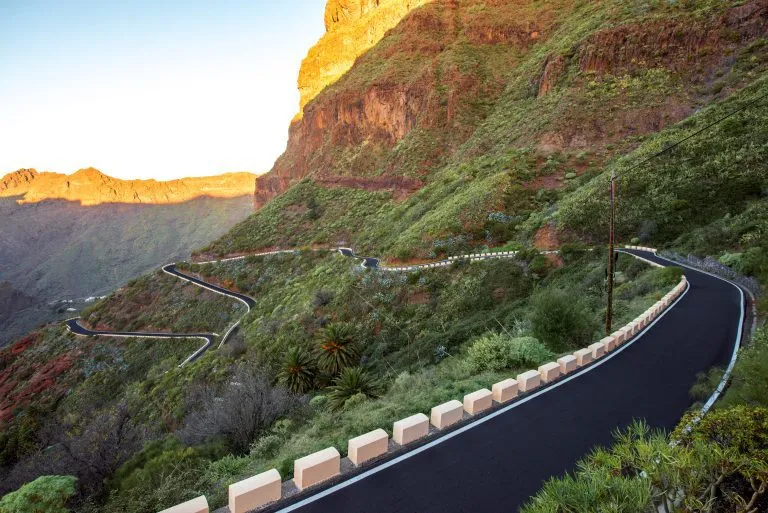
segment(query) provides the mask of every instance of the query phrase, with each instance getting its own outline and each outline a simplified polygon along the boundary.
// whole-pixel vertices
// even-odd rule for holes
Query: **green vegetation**
[[[740,406],[710,412],[688,432],[683,428],[693,419],[691,414],[682,420],[679,428],[670,437],[661,432],[651,432],[642,422],[617,435],[614,445],[609,449],[598,449],[578,463],[575,475],[549,480],[542,490],[522,511],[526,513],[544,513],[572,511],[612,511],[644,513],[650,510],[715,512],[724,511],[745,513],[762,511],[768,503],[765,492],[768,488],[768,409]]]
[[[630,155],[620,159],[603,174],[561,202],[557,217],[564,226],[586,236],[598,236],[606,231],[606,204],[604,200],[608,177],[614,171],[619,177],[620,202],[617,225],[621,236],[627,239],[637,236],[641,242],[671,241],[682,236],[680,243],[701,250],[721,249],[712,246],[738,242],[740,238],[724,230],[715,239],[714,234],[716,227],[725,228],[733,223],[727,218],[750,208],[755,214],[766,209],[758,203],[765,194],[768,148],[768,98],[745,107],[768,93],[768,80],[760,79],[729,99],[711,106],[681,123],[652,136]],[[703,128],[707,125],[743,107],[738,113],[664,155],[636,167],[642,160]],[[691,232],[690,227],[703,227],[716,222],[708,231]],[[750,227],[736,224],[735,228],[748,232]],[[752,222],[760,224],[760,218],[752,217]],[[652,203],[642,198],[654,198]]]
[[[768,372],[768,328],[762,327],[756,334],[751,346],[741,350],[729,389],[716,407],[695,423],[696,411],[685,416],[673,433],[651,432],[644,424],[636,424],[625,432],[617,433],[614,445],[609,449],[598,449],[579,462],[573,475],[551,479],[523,511],[527,513],[543,513],[566,511],[617,511],[645,513],[651,505],[656,509],[663,506],[665,511],[727,511],[755,513],[768,507],[768,416],[766,387]],[[707,396],[720,379],[722,373],[715,373],[716,380],[707,389]]]
[[[199,253],[221,255],[276,246],[292,248],[313,245],[335,245],[342,244],[364,228],[376,215],[380,207],[389,203],[391,194],[383,192],[371,192],[342,188],[324,188],[307,179],[272,201],[247,219],[234,226],[225,236],[201,249]]]
[[[549,289],[536,294],[532,299],[533,313],[531,321],[533,334],[554,350],[560,352],[564,352],[584,347],[591,338],[596,329],[594,321],[588,314],[587,307],[578,300],[579,295],[575,290]]]
[[[768,328],[764,327],[756,332],[749,346],[741,349],[737,362],[734,368],[730,385],[723,399],[722,404],[727,405],[745,404],[751,406],[768,408]]]
[[[362,401],[370,397],[377,397],[379,386],[375,381],[365,370],[358,367],[349,367],[344,369],[329,388],[327,404],[328,408],[332,410],[337,411],[343,408],[351,408],[354,404],[350,401]]]
[[[528,336],[513,337],[506,333],[490,333],[476,340],[467,350],[467,359],[470,366],[474,371],[492,370],[499,371],[510,368],[531,367],[537,367],[541,364],[554,358],[555,354],[539,342],[536,338]]]
[[[5,513],[69,513],[70,510],[66,507],[68,500],[75,495],[76,490],[75,486],[77,479],[71,476],[42,476],[23,486],[17,491],[9,493],[0,499],[0,512]]]
[[[85,323],[93,327],[121,331],[165,331],[177,333],[225,332],[229,324],[243,313],[244,308],[241,303],[202,288],[158,270],[132,280],[124,287],[82,312],[82,317]]]

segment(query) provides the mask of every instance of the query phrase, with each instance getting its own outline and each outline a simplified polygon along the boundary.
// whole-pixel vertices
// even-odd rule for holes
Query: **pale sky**
[[[297,75],[300,63],[310,46],[324,33],[323,16],[325,0],[178,1],[138,0],[130,2],[53,0],[0,0],[0,175],[22,168],[70,173],[90,165],[113,177],[166,179],[217,174],[230,171],[267,172],[285,147],[289,122],[298,109]]]

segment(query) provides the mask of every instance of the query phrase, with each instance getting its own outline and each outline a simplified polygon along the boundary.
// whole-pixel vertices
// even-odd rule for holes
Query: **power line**
[[[700,134],[712,127],[755,104],[763,99],[768,98],[768,92],[724,116],[709,124],[686,137],[658,152],[646,158],[640,162],[623,171],[625,173],[637,168],[655,158],[663,154],[668,152]]]

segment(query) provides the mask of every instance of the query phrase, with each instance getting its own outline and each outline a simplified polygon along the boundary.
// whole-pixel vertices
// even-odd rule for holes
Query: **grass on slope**
[[[339,188],[330,189],[319,187],[309,180],[305,180],[271,202],[244,221],[238,224],[223,237],[200,250],[199,253],[221,256],[233,253],[253,251],[276,246],[287,248],[315,245],[331,245],[348,244],[359,232],[364,231],[381,207],[391,202],[389,193]]]

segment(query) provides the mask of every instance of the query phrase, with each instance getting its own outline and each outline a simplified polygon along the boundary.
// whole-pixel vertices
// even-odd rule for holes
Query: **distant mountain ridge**
[[[169,181],[143,180],[124,180],[111,177],[94,168],[84,168],[70,175],[51,172],[39,172],[34,169],[21,169],[3,176],[0,180],[0,197],[24,196],[17,203],[35,203],[47,200],[60,199],[79,202],[83,207],[109,203],[150,204],[167,204],[180,203],[204,196],[220,198],[231,198],[253,194],[256,175],[248,172],[227,173],[215,176],[183,178]]]
[[[0,178],[0,213],[3,241],[0,247],[0,346],[40,324],[72,313],[59,312],[51,302],[104,294],[121,285],[128,279],[170,261],[187,257],[191,249],[221,235],[233,224],[251,214],[255,175],[245,172],[198,178],[186,178],[164,182],[152,180],[120,180],[89,167],[70,175],[25,169],[10,173]]]

